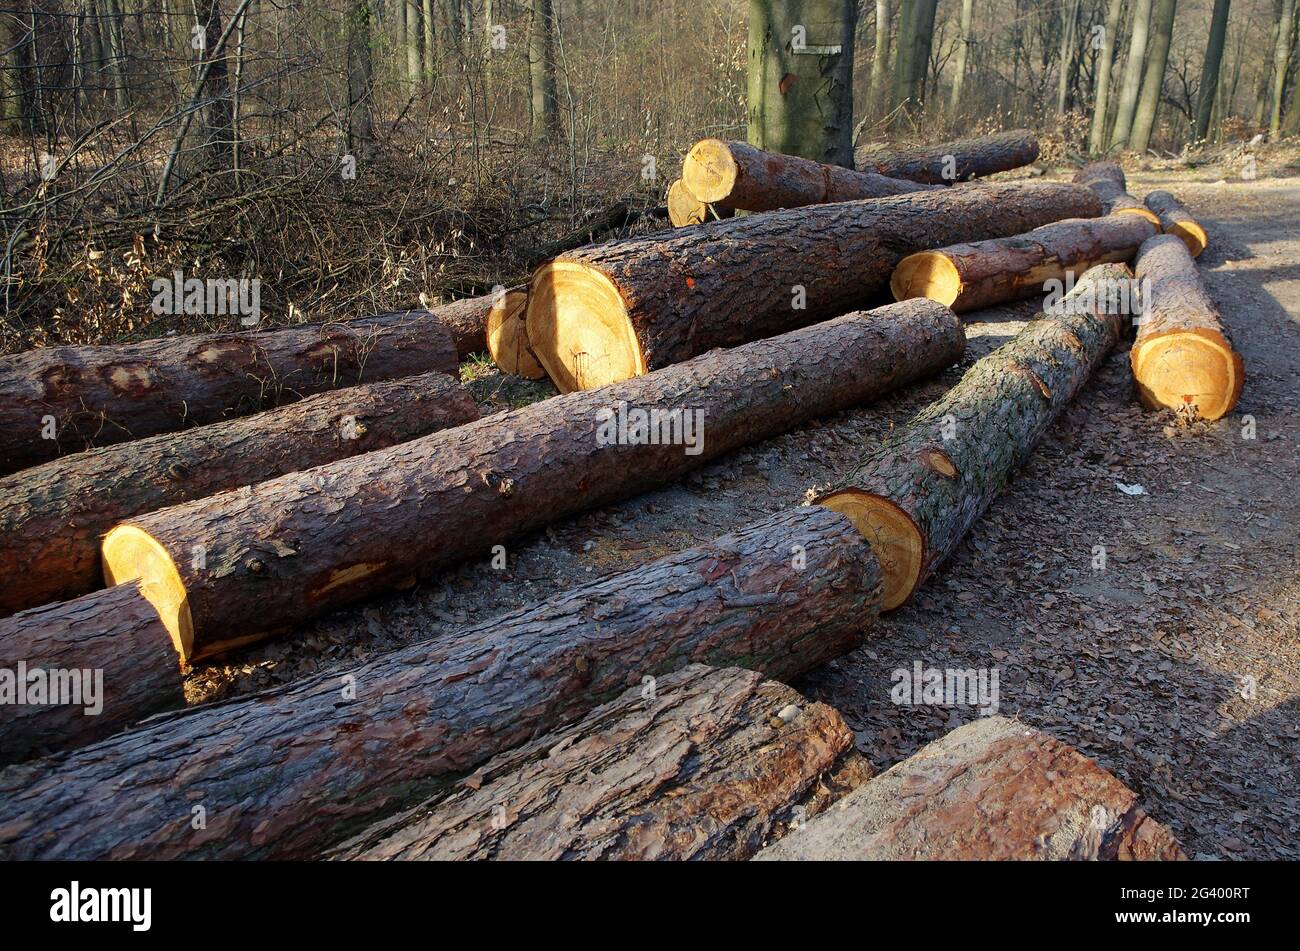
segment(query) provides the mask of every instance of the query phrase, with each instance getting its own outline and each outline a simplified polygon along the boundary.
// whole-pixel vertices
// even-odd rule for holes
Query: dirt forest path
[[[1014,715],[1082,749],[1138,791],[1149,811],[1176,832],[1191,856],[1300,859],[1300,583],[1297,579],[1300,521],[1300,178],[1198,185],[1190,174],[1131,175],[1133,192],[1172,187],[1208,226],[1212,242],[1200,264],[1245,362],[1248,376],[1240,405],[1216,424],[1179,429],[1170,416],[1143,412],[1135,400],[1125,343],[1049,433],[1027,465],[917,599],[878,623],[863,647],[793,686],[839,709],[856,731],[860,751],[882,770],[979,713],[968,707],[902,706],[891,703],[892,671],[914,667],[998,669],[1000,714]],[[417,588],[318,620],[297,638],[250,649],[229,665],[200,668],[187,685],[192,701],[248,692],[320,670],[331,670],[539,599],[600,573],[630,567],[800,502],[834,478],[859,452],[946,391],[970,364],[1019,330],[1037,307],[1029,303],[971,315],[969,351],[961,366],[869,407],[836,416],[724,458],[670,487],[556,525],[531,541],[511,548],[505,572],[474,562]],[[363,646],[344,641],[360,627],[371,635]],[[1096,545],[1105,547],[1105,568],[1094,568]],[[1116,484],[1141,485],[1145,494],[1127,495]]]

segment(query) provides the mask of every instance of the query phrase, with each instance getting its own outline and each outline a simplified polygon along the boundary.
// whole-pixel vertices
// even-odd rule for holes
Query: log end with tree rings
[[[919,584],[925,548],[923,535],[911,516],[891,500],[863,490],[850,488],[834,492],[817,500],[818,504],[845,515],[870,545],[880,565],[882,580],[881,610],[891,610],[903,604]]]
[[[1145,206],[1158,216],[1158,220],[1164,232],[1178,237],[1184,244],[1193,258],[1198,257],[1208,245],[1208,236],[1206,231],[1172,193],[1164,190],[1157,190],[1148,194],[1145,199]]]
[[[187,663],[192,659],[194,636],[192,619],[184,583],[172,557],[160,543],[144,531],[130,524],[122,524],[110,530],[104,538],[101,550],[105,583],[109,587],[131,581],[137,581],[142,595],[153,605],[182,660]]]
[[[963,289],[963,282],[957,268],[945,254],[933,251],[926,251],[909,255],[899,262],[892,275],[890,284],[893,295],[897,301],[921,297],[929,298],[950,307],[956,302]]]
[[[1152,336],[1136,342],[1131,352],[1131,363],[1141,402],[1150,409],[1172,408],[1176,411],[1194,412],[1195,417],[1211,421],[1219,419],[1233,408],[1240,396],[1244,378],[1243,360],[1221,333],[1207,328],[1189,328]]]
[[[530,286],[525,318],[533,353],[561,393],[590,389],[648,373],[647,363],[620,291],[605,274],[582,263],[558,259],[536,270]]]
[[[528,295],[523,287],[507,289],[492,305],[488,313],[486,323],[486,340],[488,350],[494,362],[503,372],[527,379],[544,379],[547,373],[531,351],[525,320]]]
[[[735,189],[739,172],[739,167],[727,142],[717,139],[705,139],[700,141],[691,149],[683,163],[681,180],[690,194],[705,204],[722,201],[730,196]]]
[[[1139,205],[1128,206],[1119,204],[1111,205],[1108,213],[1113,214],[1132,214],[1137,215],[1149,221],[1159,229],[1162,227],[1160,218],[1149,209]],[[1132,200],[1136,203],[1136,198]]]

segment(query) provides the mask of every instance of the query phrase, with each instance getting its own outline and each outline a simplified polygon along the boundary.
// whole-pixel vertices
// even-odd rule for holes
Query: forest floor
[[[1218,170],[1131,172],[1131,191],[1173,188],[1206,225],[1212,240],[1199,265],[1245,362],[1248,377],[1239,407],[1225,420],[1183,428],[1169,415],[1142,411],[1135,396],[1124,343],[1046,436],[1023,470],[914,601],[878,621],[862,648],[794,684],[807,695],[837,707],[856,732],[858,749],[881,770],[979,714],[975,709],[894,705],[892,671],[913,667],[998,669],[1000,713],[1019,717],[1090,754],[1139,793],[1149,813],[1172,828],[1191,856],[1230,859],[1300,858],[1300,279],[1300,177],[1221,182]],[[511,549],[505,572],[483,561],[462,566],[416,588],[320,619],[292,639],[248,649],[230,663],[195,669],[186,686],[192,701],[250,692],[321,670],[341,669],[384,650],[453,631],[607,572],[631,567],[795,504],[833,480],[859,453],[951,387],[970,364],[1017,332],[1037,309],[1030,303],[968,315],[969,351],[960,366],[890,397],[727,456],[669,487],[559,523]],[[466,368],[486,411],[547,396],[550,385],[522,384],[479,365]],[[1093,567],[1098,544],[1106,548],[1105,568]],[[349,640],[360,627],[371,635],[363,645]],[[1144,494],[1128,495],[1117,484],[1143,486]]]

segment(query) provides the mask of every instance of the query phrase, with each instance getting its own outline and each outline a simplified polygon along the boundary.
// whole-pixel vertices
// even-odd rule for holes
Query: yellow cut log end
[[[722,202],[731,195],[736,185],[739,169],[727,143],[717,139],[703,139],[695,145],[684,160],[681,179],[690,193],[701,202],[708,203]]]
[[[122,524],[109,531],[101,545],[103,572],[106,585],[111,586],[138,579],[142,595],[152,604],[170,635],[174,646],[183,661],[188,663],[193,657],[193,625],[184,585],[172,557],[160,543],[144,531],[130,524]]]
[[[944,253],[936,251],[925,251],[910,255],[902,259],[896,267],[891,277],[891,290],[896,300],[901,301],[913,298],[925,297],[950,307],[957,301],[964,287],[956,266]]]
[[[920,531],[911,517],[895,503],[883,497],[857,489],[845,489],[828,495],[818,500],[818,504],[845,515],[870,545],[880,564],[883,589],[882,610],[893,610],[909,599],[919,582],[924,556],[924,541]]]
[[[1143,206],[1129,207],[1116,208],[1111,212],[1114,214],[1134,214],[1144,218],[1152,223],[1156,228],[1159,234],[1162,229],[1160,218],[1153,212],[1149,209]]]
[[[1208,245],[1208,235],[1204,228],[1196,221],[1189,218],[1170,223],[1166,233],[1176,236],[1184,243],[1193,258],[1199,257]]]
[[[669,187],[666,199],[670,222],[676,227],[685,227],[702,223],[708,219],[708,206],[693,195],[681,179],[677,179]]]
[[[1211,330],[1194,329],[1173,331],[1137,341],[1131,351],[1131,364],[1141,400],[1149,409],[1169,408],[1183,412],[1193,411],[1198,418],[1212,421],[1221,418],[1235,406],[1242,390],[1244,371],[1242,359],[1221,334]]]
[[[520,288],[513,288],[505,292],[490,308],[486,323],[487,346],[492,359],[503,372],[529,379],[543,379],[546,375],[545,371],[530,349],[525,319],[527,299],[527,292]]]

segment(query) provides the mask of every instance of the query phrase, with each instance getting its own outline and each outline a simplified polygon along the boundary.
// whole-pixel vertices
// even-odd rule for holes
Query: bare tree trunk
[[[1272,104],[1269,125],[1270,138],[1276,139],[1281,131],[1282,109],[1291,50],[1292,34],[1294,27],[1296,0],[1284,0],[1282,15],[1280,19],[1277,40],[1274,50]]]
[[[1268,115],[1273,63],[1265,59],[1256,86],[1255,105],[1252,116],[1252,125],[1258,128],[1263,126]],[[1270,34],[1269,47],[1275,51],[1279,41],[1281,17],[1285,0],[1273,0],[1273,22]]]
[[[556,88],[554,46],[554,16],[552,0],[530,0],[531,17],[528,48],[531,97],[531,130],[533,140],[538,142],[556,138],[559,133],[559,119]]]
[[[1130,137],[1129,146],[1134,152],[1145,153],[1148,149],[1155,124],[1162,96],[1164,77],[1168,61],[1177,4],[1177,0],[1158,0],[1151,28],[1152,38],[1146,71]]]
[[[404,12],[403,44],[406,57],[406,80],[413,84],[420,83],[422,64],[420,43],[421,25],[421,18],[418,0],[403,0]]]
[[[0,42],[4,50],[4,69],[0,73],[3,84],[0,123],[6,132],[17,134],[27,125],[30,118],[30,54],[31,32],[30,0],[16,0],[10,13],[1,16]]]
[[[955,114],[959,111],[963,86],[967,68],[969,47],[971,43],[974,0],[963,0],[960,24],[960,34],[956,57],[953,83],[950,100],[950,112]],[[1076,4],[1081,0],[1075,0]]]
[[[104,0],[104,26],[108,41],[109,63],[114,103],[121,109],[127,108],[129,103],[128,90],[128,81],[125,63],[125,43],[123,29],[123,17],[118,0]]]
[[[348,32],[347,55],[348,96],[347,145],[350,154],[362,158],[369,158],[374,148],[373,123],[371,109],[373,77],[373,61],[371,27],[371,0],[353,0]]]
[[[224,48],[219,45],[223,34],[221,0],[206,0],[204,27],[204,59],[211,59],[203,86],[205,104],[203,108],[205,149],[213,166],[219,168],[227,166],[231,158],[233,135],[233,115],[228,71]]]
[[[937,0],[910,0],[904,11],[904,18],[900,18],[898,45],[898,64],[895,77],[896,100],[900,107],[895,127],[906,127],[921,111],[923,107],[925,81],[930,54]]]
[[[1117,37],[1121,16],[1123,0],[1110,0],[1101,38],[1102,44],[1097,68],[1094,107],[1089,136],[1089,152],[1095,155],[1105,149],[1105,138],[1110,96],[1111,76]]]
[[[888,72],[891,44],[891,13],[890,0],[876,0],[875,48],[870,75],[868,98],[864,115],[872,119],[877,118],[886,107],[888,100]]]
[[[1117,115],[1110,140],[1111,148],[1122,148],[1128,145],[1140,91],[1151,10],[1153,0],[1136,0],[1133,15],[1129,46],[1124,68]]]
[[[437,72],[436,56],[435,15],[435,0],[422,0],[423,42],[423,73],[426,83],[431,85],[435,80]]]
[[[1062,114],[1068,111],[1070,104],[1070,93],[1077,53],[1077,28],[1082,0],[1071,0],[1064,9],[1059,61],[1059,69],[1057,97],[1057,113]]]
[[[1207,46],[1198,92],[1198,105],[1194,133],[1194,140],[1202,141],[1207,137],[1218,88],[1231,0],[1215,0]]]

